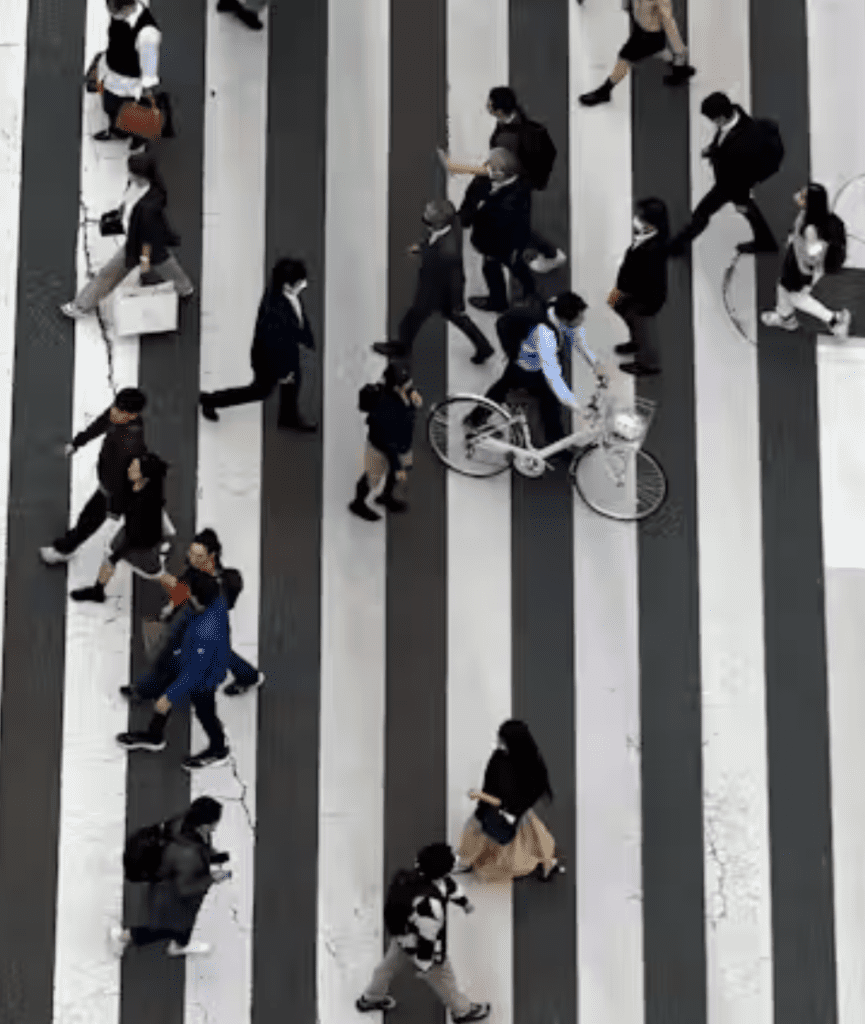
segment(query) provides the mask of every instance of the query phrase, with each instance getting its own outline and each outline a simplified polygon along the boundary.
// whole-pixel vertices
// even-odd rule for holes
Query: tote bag
[[[109,319],[113,324],[116,334],[120,337],[172,332],[177,330],[179,298],[173,282],[165,282],[155,285],[145,286],[127,281],[121,283],[106,300],[109,311]]]

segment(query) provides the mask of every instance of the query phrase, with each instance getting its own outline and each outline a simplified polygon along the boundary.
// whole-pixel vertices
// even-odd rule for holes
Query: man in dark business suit
[[[633,360],[620,365],[621,370],[635,376],[659,374],[656,354],[650,340],[650,320],[660,311],[667,298],[667,268],[668,218],[666,206],[662,200],[652,197],[636,202],[633,223],[633,242],[626,252],[618,273],[616,285],[609,294],[607,302],[626,323],[630,336],[629,342],[615,346],[615,352],[620,355],[631,355]]]
[[[760,127],[740,106],[732,104],[725,94],[716,91],[705,98],[701,106],[701,113],[716,124],[717,130],[712,142],[701,154],[712,162],[716,183],[695,208],[690,223],[671,241],[670,254],[676,256],[682,255],[692,240],[705,230],[712,216],[726,204],[732,201],[736,208],[750,222],[754,235],[753,241],[738,244],[737,249],[741,253],[777,252],[778,245],[768,224],[753,199],[751,191],[756,183],[762,179],[758,166],[761,158],[763,139]]]
[[[421,262],[414,300],[399,325],[398,340],[374,344],[373,349],[381,355],[399,357],[410,356],[414,339],[424,323],[433,313],[438,312],[461,330],[475,346],[475,353],[471,361],[476,364],[481,364],[492,355],[494,350],[482,332],[466,314],[464,300],[465,275],[463,263],[462,228],[453,205],[447,200],[435,200],[428,203],[424,211],[423,222],[429,229],[429,236],[424,241],[409,248],[409,253],[420,256]]]
[[[200,399],[203,415],[211,421],[218,421],[217,409],[266,399],[279,382],[281,386],[278,426],[304,432],[314,432],[318,427],[303,420],[298,411],[298,394],[300,382],[299,344],[314,350],[314,341],[308,318],[301,303],[300,294],[307,284],[307,273],[304,263],[295,259],[280,259],[274,266],[270,286],[260,302],[251,354],[251,362],[254,376],[251,384],[214,392],[201,392]]]
[[[472,227],[471,243],[483,256],[483,272],[489,291],[488,296],[470,297],[469,301],[478,309],[491,312],[502,312],[509,307],[503,267],[507,266],[523,287],[523,298],[535,293],[536,289],[532,273],[522,256],[529,242],[531,231],[531,186],[520,174],[520,165],[515,155],[509,149],[497,148],[491,151],[487,161],[489,177],[476,176],[467,189],[459,214],[463,227]]]

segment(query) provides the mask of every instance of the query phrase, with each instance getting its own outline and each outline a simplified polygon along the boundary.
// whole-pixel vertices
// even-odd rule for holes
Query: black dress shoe
[[[684,84],[696,73],[696,69],[688,64],[682,65],[674,65],[670,73],[664,76],[663,80],[664,84],[671,87],[675,87]]]
[[[481,365],[487,361],[494,353],[495,350],[490,346],[486,349],[478,350],[471,358],[471,362],[476,365]]]
[[[738,252],[742,254],[775,253],[779,250],[777,244],[770,246],[759,246],[753,241],[739,243],[736,247]]]
[[[656,375],[660,373],[660,368],[644,366],[635,362],[623,364],[619,367],[621,371],[634,376],[643,376]]]
[[[219,422],[219,416],[215,408],[207,403],[206,396],[202,394],[199,400],[203,416],[211,422]]]
[[[639,349],[638,344],[631,342],[614,346],[614,353],[621,355],[631,355],[636,353]]]
[[[101,603],[105,603],[105,596],[104,587],[97,583],[91,586],[78,589],[71,592],[70,596],[73,600],[80,601],[87,601]]]
[[[612,88],[605,83],[594,91],[584,94],[579,97],[579,102],[584,106],[590,107],[611,101]]]
[[[114,129],[108,128],[97,133],[93,136],[93,140],[102,142],[109,141],[117,141],[122,140],[128,137],[125,133],[116,132]]]
[[[400,357],[408,354],[408,348],[397,341],[389,341],[385,342],[378,342],[373,344],[372,348],[376,353],[386,357]]]
[[[501,305],[493,304],[489,296],[473,296],[468,298],[471,305],[480,310],[487,312],[503,312],[508,308],[507,304]]]

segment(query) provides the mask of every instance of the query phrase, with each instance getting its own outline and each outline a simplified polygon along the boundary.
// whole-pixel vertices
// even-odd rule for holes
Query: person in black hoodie
[[[522,257],[531,234],[531,186],[521,175],[518,158],[508,149],[496,148],[490,152],[487,162],[489,177],[476,176],[466,191],[459,213],[463,226],[472,228],[471,243],[483,256],[483,272],[489,291],[488,296],[470,297],[469,301],[478,309],[499,313],[509,307],[503,267],[507,267],[522,285],[524,298],[536,291],[533,275]]]
[[[608,296],[607,302],[626,323],[630,334],[629,342],[615,346],[616,354],[633,356],[633,360],[619,365],[623,371],[638,376],[659,373],[656,353],[650,341],[650,320],[660,311],[667,298],[667,271],[666,264],[669,227],[666,205],[662,200],[653,197],[638,201],[635,205],[633,225],[634,236],[632,244],[626,252],[618,273],[616,284]]]
[[[169,248],[179,245],[179,236],[171,229],[166,218],[167,191],[154,157],[148,153],[134,153],[128,159],[129,182],[120,210],[127,241],[72,301],[61,306],[61,312],[75,320],[95,311],[99,303],[137,266],[146,277],[173,282],[181,298],[188,298],[194,293],[194,286]]]
[[[304,432],[316,431],[316,425],[305,422],[299,414],[298,397],[301,378],[299,345],[314,350],[314,339],[308,317],[301,302],[300,295],[307,285],[307,272],[303,261],[286,258],[277,261],[272,272],[270,285],[260,302],[251,353],[253,381],[248,385],[211,392],[201,392],[199,400],[204,417],[214,422],[219,420],[217,409],[263,400],[269,396],[277,384],[281,384],[278,426]]]
[[[130,460],[145,454],[144,425],[140,415],[146,404],[146,396],[138,388],[123,388],[117,395],[112,405],[65,446],[65,455],[70,456],[79,448],[101,435],[105,435],[97,464],[98,488],[85,505],[78,517],[76,524],[55,540],[52,545],[40,549],[40,555],[47,564],[56,564],[68,561],[79,546],[99,529],[106,517],[119,518],[124,514],[129,494],[127,487],[127,475]]]
[[[357,483],[355,497],[349,505],[350,512],[368,521],[377,521],[382,517],[367,505],[366,500],[371,491],[375,489],[386,474],[385,487],[375,501],[392,512],[405,512],[409,506],[393,496],[395,483],[405,481],[412,461],[411,451],[416,410],[422,406],[422,397],[412,386],[411,374],[407,366],[401,363],[390,363],[385,371],[380,395],[367,417],[368,435],[363,473]]]
[[[127,471],[128,481],[123,525],[111,542],[109,556],[100,569],[97,582],[91,586],[73,590],[70,596],[75,600],[103,603],[105,599],[105,586],[113,576],[118,562],[125,559],[135,572],[147,579],[157,579],[164,571],[165,556],[170,545],[166,535],[170,523],[164,513],[164,481],[168,465],[154,453],[146,452],[131,459]]]

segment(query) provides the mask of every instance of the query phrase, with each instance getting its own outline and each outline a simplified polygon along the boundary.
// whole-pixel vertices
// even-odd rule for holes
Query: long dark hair
[[[130,173],[145,179],[165,196],[167,196],[167,190],[154,156],[148,152],[130,154],[127,163],[127,168]]]
[[[828,203],[828,195],[825,187],[817,183],[808,183],[806,193],[805,217],[803,223],[803,228],[810,224],[814,226],[818,233],[822,236],[826,227],[830,214]]]
[[[498,737],[505,745],[508,757],[512,763],[521,786],[536,799],[541,796],[547,796],[549,800],[553,800],[553,792],[550,785],[547,767],[526,723],[520,720],[507,720],[498,729]]]
[[[655,228],[658,234],[660,241],[666,243],[669,238],[669,224],[667,208],[663,200],[656,197],[649,197],[639,200],[635,205],[635,213],[641,220]]]

